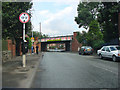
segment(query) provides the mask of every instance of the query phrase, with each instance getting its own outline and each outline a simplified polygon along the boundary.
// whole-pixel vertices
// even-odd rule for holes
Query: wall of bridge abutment
[[[76,38],[78,32],[73,32],[73,39],[71,43],[71,51],[74,52],[78,52],[79,48],[83,45],[79,43]]]

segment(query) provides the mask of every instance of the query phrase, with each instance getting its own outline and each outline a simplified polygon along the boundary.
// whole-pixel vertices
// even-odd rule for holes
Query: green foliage
[[[42,38],[45,38],[50,37],[48,35],[44,34],[43,33]]]
[[[2,2],[2,38],[6,39],[7,37],[12,38],[16,40],[17,40],[17,38],[21,37],[23,33],[23,25],[19,20],[19,15],[23,12],[27,12],[30,8],[31,10],[32,4],[31,2]],[[27,33],[30,29],[31,31],[31,23],[30,21],[24,25],[26,25],[25,31],[26,30]],[[29,14],[31,18],[31,14],[29,12]]]
[[[84,44],[82,45],[87,45],[87,34],[84,30],[81,34],[79,31],[76,37],[76,39],[79,41],[77,42]]]
[[[102,38],[103,40],[103,35],[100,30],[99,23],[95,20],[94,20],[92,21],[91,22],[89,26],[89,28],[90,26],[89,31],[87,35],[87,41],[90,46],[95,47],[93,46],[98,47],[96,45],[100,46],[99,45],[99,43],[95,44],[97,43],[94,43],[100,41],[103,42]],[[101,43],[100,42],[100,44],[101,44]]]
[[[95,49],[101,48],[102,44],[106,43],[102,40],[96,40],[94,41],[93,42],[93,46],[91,46]]]
[[[99,27],[102,32],[104,34],[102,35],[101,36],[101,32],[99,32],[95,34],[94,35],[95,38],[97,36],[100,37],[102,36],[104,38],[102,39],[106,42],[109,42],[110,40],[118,38],[119,34],[118,36],[119,32],[118,34],[118,13],[120,13],[120,1],[118,2],[100,2],[102,3],[96,2],[87,2],[79,3],[77,11],[78,11],[78,16],[76,17],[75,18],[76,23],[80,26],[78,27],[84,26],[85,28],[89,28],[87,27],[91,28],[89,27],[91,21],[96,20],[98,20],[99,24]],[[89,43],[91,43],[92,37],[90,36],[93,36],[92,33],[88,35],[89,37],[87,41],[89,41]],[[93,29],[91,30],[95,31]],[[90,27],[92,28],[94,27]]]
[[[32,42],[30,38],[26,37],[26,39],[28,42],[28,47],[30,50],[32,46]]]
[[[97,8],[99,3],[95,2],[89,2],[91,3],[83,2],[83,3],[79,3],[77,10],[78,12],[78,16],[76,17],[75,18],[76,23],[80,26],[78,27],[84,26],[84,28],[88,28],[90,22],[95,19],[95,18],[97,14],[97,10],[95,10],[99,8]]]
[[[104,38],[105,41],[108,42],[113,39],[118,38],[119,34],[118,36],[118,14],[120,11],[119,12],[120,8],[120,4],[117,2],[104,2],[102,3],[103,7],[98,11],[100,12],[98,16],[98,20],[103,30]]]
[[[87,34],[84,30],[82,33],[78,33],[77,37],[76,37],[79,43],[82,43],[83,45],[87,45],[91,46],[95,49],[99,47],[104,43],[103,39],[103,35],[100,30],[99,23],[95,20],[91,21],[91,23],[89,25],[89,30]]]
[[[47,42],[52,41],[61,41],[61,39],[58,39],[54,40],[47,40]]]
[[[6,40],[2,40],[2,51],[4,51],[8,50],[8,45],[7,47],[8,43]]]

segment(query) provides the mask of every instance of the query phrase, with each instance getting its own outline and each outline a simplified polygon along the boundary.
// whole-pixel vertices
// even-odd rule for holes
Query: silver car
[[[93,48],[90,46],[82,46],[79,50],[79,55],[82,54],[82,55],[87,54],[93,54]]]
[[[101,59],[105,57],[108,58],[112,58],[113,61],[117,61],[120,60],[120,46],[116,45],[112,45],[108,46],[103,46],[99,51],[98,49],[97,53]]]

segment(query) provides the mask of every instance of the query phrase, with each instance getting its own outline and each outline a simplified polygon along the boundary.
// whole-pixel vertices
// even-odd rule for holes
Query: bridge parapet
[[[43,38],[42,37],[41,42],[45,42],[58,41],[71,41],[73,38],[72,34],[71,36],[67,36],[55,37]]]

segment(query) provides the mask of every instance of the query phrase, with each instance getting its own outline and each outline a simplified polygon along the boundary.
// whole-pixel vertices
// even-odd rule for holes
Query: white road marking
[[[119,74],[117,73],[112,71],[106,68],[101,67],[94,65],[92,66],[94,66],[101,69],[108,71],[117,75]]]

